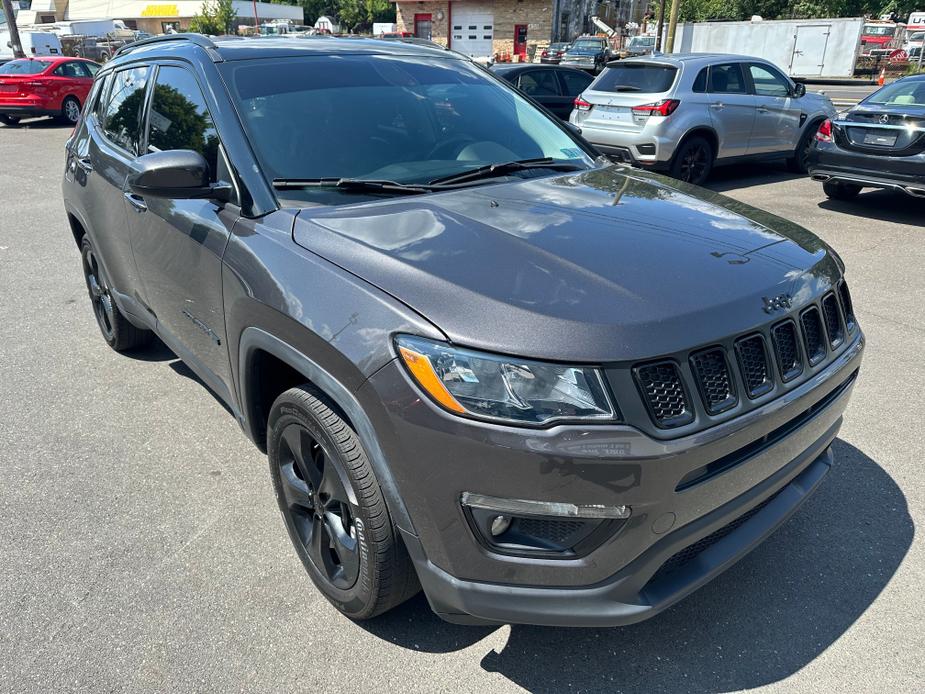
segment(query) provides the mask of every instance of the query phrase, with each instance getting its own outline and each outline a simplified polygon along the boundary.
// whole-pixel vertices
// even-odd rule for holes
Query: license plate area
[[[14,93],[18,91],[16,85],[6,84],[0,84],[0,93]]]
[[[876,146],[891,147],[895,146],[897,139],[897,134],[872,131],[866,131],[863,136],[862,144]]]
[[[615,122],[632,123],[632,111],[627,107],[609,106],[599,106],[597,109],[597,114],[600,119],[606,121]]]

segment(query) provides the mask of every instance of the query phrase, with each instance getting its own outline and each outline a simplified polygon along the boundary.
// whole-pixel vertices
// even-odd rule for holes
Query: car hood
[[[826,244],[798,225],[703,189],[616,165],[579,173],[490,184],[447,192],[355,205],[301,209],[294,226],[294,241],[394,296],[430,320],[455,343],[521,356],[589,363],[635,359],[665,354],[709,343],[727,335],[744,332],[773,319],[764,309],[764,299],[789,294],[797,307],[833,284],[842,271]]]

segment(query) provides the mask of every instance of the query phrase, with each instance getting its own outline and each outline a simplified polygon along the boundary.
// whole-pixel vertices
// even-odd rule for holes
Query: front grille
[[[737,401],[735,388],[731,378],[727,364],[724,350],[720,348],[715,348],[694,354],[689,358],[701,396],[708,413],[717,414],[734,406]]]
[[[824,360],[826,355],[826,349],[824,332],[818,308],[812,307],[801,313],[801,322],[803,330],[804,344],[807,356],[810,366],[816,366]]]
[[[847,285],[842,280],[824,295],[787,315],[778,317],[777,322],[754,328],[748,333],[730,336],[709,347],[687,352],[665,354],[660,360],[626,365],[627,373],[622,377],[616,367],[609,377],[618,391],[626,387],[623,378],[633,377],[652,423],[661,430],[683,427],[686,433],[694,422],[706,427],[714,417],[730,418],[758,406],[762,399],[792,387],[812,375],[806,364],[814,371],[831,360],[848,345],[848,335],[856,335],[858,330]],[[646,426],[630,411],[626,422]],[[738,396],[742,390],[747,397]]]
[[[830,346],[834,349],[838,347],[844,339],[844,334],[839,313],[838,301],[833,293],[829,293],[822,299],[822,305],[828,338]]]
[[[845,322],[849,332],[854,332],[856,325],[856,321],[853,309],[853,305],[849,290],[846,283],[843,280],[838,286],[839,297],[843,314],[845,318]]]
[[[657,425],[664,428],[670,428],[685,425],[693,420],[693,415],[684,386],[676,365],[669,360],[634,368],[635,378],[651,415]]]
[[[559,545],[579,531],[586,527],[584,521],[574,520],[562,520],[531,518],[524,517],[517,520],[517,528],[519,532],[534,538],[541,539]]]
[[[772,338],[779,371],[784,382],[792,380],[803,371],[802,360],[797,339],[796,327],[793,321],[789,320],[778,324],[772,330]]]
[[[769,358],[764,338],[760,335],[755,335],[738,340],[735,344],[735,349],[739,365],[747,391],[748,396],[753,399],[765,394],[773,388],[773,382],[771,376]]]

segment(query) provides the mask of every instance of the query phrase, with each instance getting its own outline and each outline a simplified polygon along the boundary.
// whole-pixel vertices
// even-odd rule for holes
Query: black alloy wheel
[[[75,124],[79,121],[81,113],[81,107],[79,102],[76,97],[69,96],[62,102],[61,120],[68,124]]]
[[[83,270],[93,309],[97,322],[104,338],[109,343],[113,342],[115,331],[115,307],[99,262],[93,249],[89,244],[84,244],[82,256]]]
[[[713,148],[707,140],[699,137],[693,137],[682,144],[675,156],[671,166],[671,175],[679,180],[696,185],[704,183],[712,170],[714,155]]]
[[[348,590],[354,586],[359,576],[360,555],[351,505],[356,506],[355,495],[352,500],[336,462],[300,423],[292,423],[284,429],[279,450],[280,477],[285,501],[282,511],[287,523],[294,531],[315,568],[334,586],[342,590]]]
[[[789,157],[786,161],[787,166],[790,171],[794,173],[804,174],[808,171],[809,165],[809,159],[814,137],[818,127],[818,122],[809,125],[801,137],[792,157]]]

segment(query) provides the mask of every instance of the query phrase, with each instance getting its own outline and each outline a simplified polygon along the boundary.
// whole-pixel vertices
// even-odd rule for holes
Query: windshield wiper
[[[428,185],[446,185],[495,177],[526,169],[543,168],[559,171],[576,171],[584,169],[585,167],[570,163],[553,160],[552,158],[536,158],[485,165],[457,174],[431,180]]]
[[[277,178],[271,182],[275,190],[292,190],[312,187],[333,188],[361,192],[378,192],[400,194],[420,194],[434,191],[434,186],[417,184],[407,185],[393,181],[368,179],[328,177],[324,178],[288,179]]]

